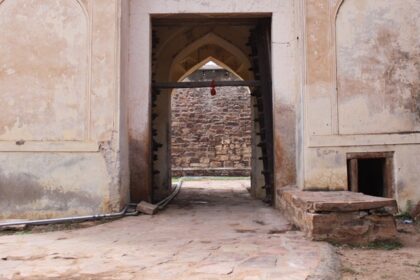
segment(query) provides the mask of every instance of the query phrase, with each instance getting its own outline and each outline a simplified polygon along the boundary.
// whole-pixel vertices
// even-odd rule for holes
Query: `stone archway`
[[[151,81],[159,81],[163,77],[169,77],[169,66],[156,71],[154,67],[147,67],[154,64],[158,58],[170,65],[174,57],[187,45],[186,40],[191,39],[190,43],[211,32],[221,36],[217,30],[205,30],[206,24],[202,25],[203,29],[199,33],[184,32],[195,19],[221,20],[225,22],[235,19],[254,19],[260,17],[272,17],[272,52],[271,56],[273,81],[272,87],[273,91],[274,146],[275,186],[280,187],[296,184],[296,176],[304,174],[296,171],[296,146],[296,137],[302,134],[295,129],[302,129],[297,123],[296,105],[300,102],[300,81],[302,77],[300,70],[299,50],[300,42],[295,35],[301,31],[297,27],[298,19],[294,16],[300,12],[295,0],[290,0],[279,2],[274,0],[250,1],[233,0],[227,7],[223,0],[215,0],[210,3],[198,1],[167,2],[152,0],[144,1],[129,1],[130,12],[123,11],[124,15],[129,16],[129,21],[121,27],[127,31],[123,36],[123,63],[127,65],[123,79],[127,81],[126,97],[128,125],[131,183],[131,193],[134,201],[143,199],[150,200],[152,187],[151,152],[152,142],[151,136],[152,114],[150,105],[152,102]],[[159,52],[159,57],[152,58],[152,41],[155,31],[152,23],[153,19],[178,19],[187,17],[190,22],[184,25],[182,32],[171,34],[170,38],[175,38],[179,45],[172,54]],[[244,46],[249,36],[236,30],[225,37],[221,37],[230,42],[242,39]],[[161,45],[166,46],[169,42],[163,41]],[[181,34],[188,34],[188,36],[178,36]],[[234,28],[235,24],[229,26]],[[245,55],[250,55],[245,51]]]
[[[221,29],[208,32],[208,29],[197,26],[185,29],[185,27],[173,27],[173,32],[178,34],[177,38],[165,37],[167,28],[161,32],[158,26],[153,28],[157,34],[155,35],[160,40],[164,41],[164,47],[155,44],[155,53],[158,51],[159,55],[155,55],[155,60],[152,66],[155,81],[178,81],[183,77],[187,75],[211,59],[216,60],[234,73],[242,79],[248,79],[253,76],[249,59],[249,57],[245,52],[246,48],[244,39],[248,37],[249,28],[241,28],[242,35],[236,40],[227,40],[229,28]],[[170,156],[171,152],[170,149],[171,137],[170,133],[171,113],[171,90],[162,90],[157,97],[152,109],[155,119],[153,120],[154,144],[159,146],[159,150],[154,150],[153,162],[154,170],[153,185],[154,183],[154,193],[157,198],[164,196],[170,188],[171,184]],[[179,28],[184,32],[177,32]],[[170,62],[167,58],[171,58]]]
[[[152,21],[153,37],[153,48],[152,79],[158,83],[179,81],[183,77],[207,61],[212,58],[237,75],[243,80],[260,79],[261,85],[253,90],[251,95],[252,107],[252,177],[251,191],[254,196],[272,201],[273,197],[273,163],[272,141],[273,143],[271,74],[270,67],[270,44],[267,48],[261,47],[261,41],[253,34],[266,33],[270,26],[270,20],[266,18],[250,20],[246,23],[239,25],[234,21],[221,24],[217,22],[207,23],[205,19],[198,23],[186,28],[181,20],[173,20],[170,26],[162,26],[159,20]],[[171,96],[172,90],[154,88],[152,92],[152,118],[153,197],[157,200],[166,196],[171,189],[171,104]],[[258,55],[258,52],[267,52],[267,55]],[[265,40],[271,40],[268,36]],[[173,37],[174,32],[177,36]]]

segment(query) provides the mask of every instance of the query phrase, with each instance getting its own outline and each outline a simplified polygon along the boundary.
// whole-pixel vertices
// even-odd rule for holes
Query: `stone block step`
[[[284,199],[291,200],[294,204],[298,205],[308,211],[313,213],[324,212],[344,212],[375,209],[382,208],[387,208],[387,210],[394,214],[397,212],[397,204],[395,199],[371,196],[361,193],[346,191],[302,191],[295,188],[288,188],[283,190],[279,190],[280,195],[284,196]]]
[[[313,240],[362,245],[370,242],[394,240],[396,237],[396,225],[394,215],[397,211],[397,202],[393,199],[369,196],[359,193],[343,191],[303,191],[293,187],[289,187],[278,190],[277,194],[277,203],[281,209],[291,222],[304,231],[307,237]]]

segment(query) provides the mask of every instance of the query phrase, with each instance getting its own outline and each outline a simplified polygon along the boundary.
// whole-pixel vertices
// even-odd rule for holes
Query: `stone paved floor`
[[[246,190],[249,181],[206,181],[185,183],[179,196],[166,210],[154,216],[129,217],[116,221],[87,228],[75,230],[22,235],[0,236],[0,279],[172,279],[245,279],[249,280],[266,279],[279,279],[296,280],[305,279],[319,267],[326,244],[306,241],[299,231],[293,231],[285,218],[276,210],[266,206],[262,202],[251,199]]]

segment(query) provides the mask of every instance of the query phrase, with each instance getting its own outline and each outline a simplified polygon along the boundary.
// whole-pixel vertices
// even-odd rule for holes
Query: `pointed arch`
[[[331,118],[332,126],[332,131],[337,134],[339,133],[338,117],[339,119],[338,104],[339,100],[337,86],[338,83],[337,78],[337,24],[336,26],[338,14],[345,0],[336,0],[335,4],[333,4],[330,13],[330,49],[332,50],[331,65],[331,81],[333,86],[334,92],[332,98],[333,107],[332,108],[332,120]]]
[[[222,62],[215,58],[211,56],[210,56],[198,63],[192,67],[183,75],[178,79],[178,81],[182,81],[183,80],[190,75],[201,68],[203,66],[209,62],[211,61],[215,63],[219,66],[225,69],[230,72],[237,77],[242,80],[244,80],[245,79],[238,74],[238,73]]]
[[[193,42],[187,46],[179,53],[174,58],[170,67],[170,80],[173,81],[178,80],[182,77],[188,72],[192,73],[191,69],[196,69],[205,64],[201,64],[207,59],[202,60],[194,66],[189,69],[184,69],[185,73],[181,75],[174,70],[180,67],[180,63],[187,58],[190,54],[204,46],[209,45],[213,45],[217,46],[221,48],[230,54],[234,57],[236,61],[240,63],[238,67],[233,67],[232,63],[226,62],[222,62],[214,56],[211,56],[213,60],[217,61],[221,65],[242,79],[246,78],[245,72],[250,66],[250,62],[248,57],[241,49],[219,36],[213,33],[207,33],[207,34]],[[243,71],[243,73],[238,73],[238,69]],[[249,67],[244,67],[245,65]]]
[[[333,11],[333,24],[335,25],[339,11],[343,4],[345,0],[338,0],[335,5]]]

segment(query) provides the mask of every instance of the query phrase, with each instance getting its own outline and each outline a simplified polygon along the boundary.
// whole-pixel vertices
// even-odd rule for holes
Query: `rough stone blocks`
[[[295,188],[285,188],[278,191],[279,206],[293,223],[306,233],[308,238],[313,240],[352,244],[366,244],[370,242],[392,240],[396,238],[396,226],[394,216],[397,210],[396,201],[392,199],[368,196],[360,193],[341,191],[329,192],[321,191],[317,192],[301,191]]]

